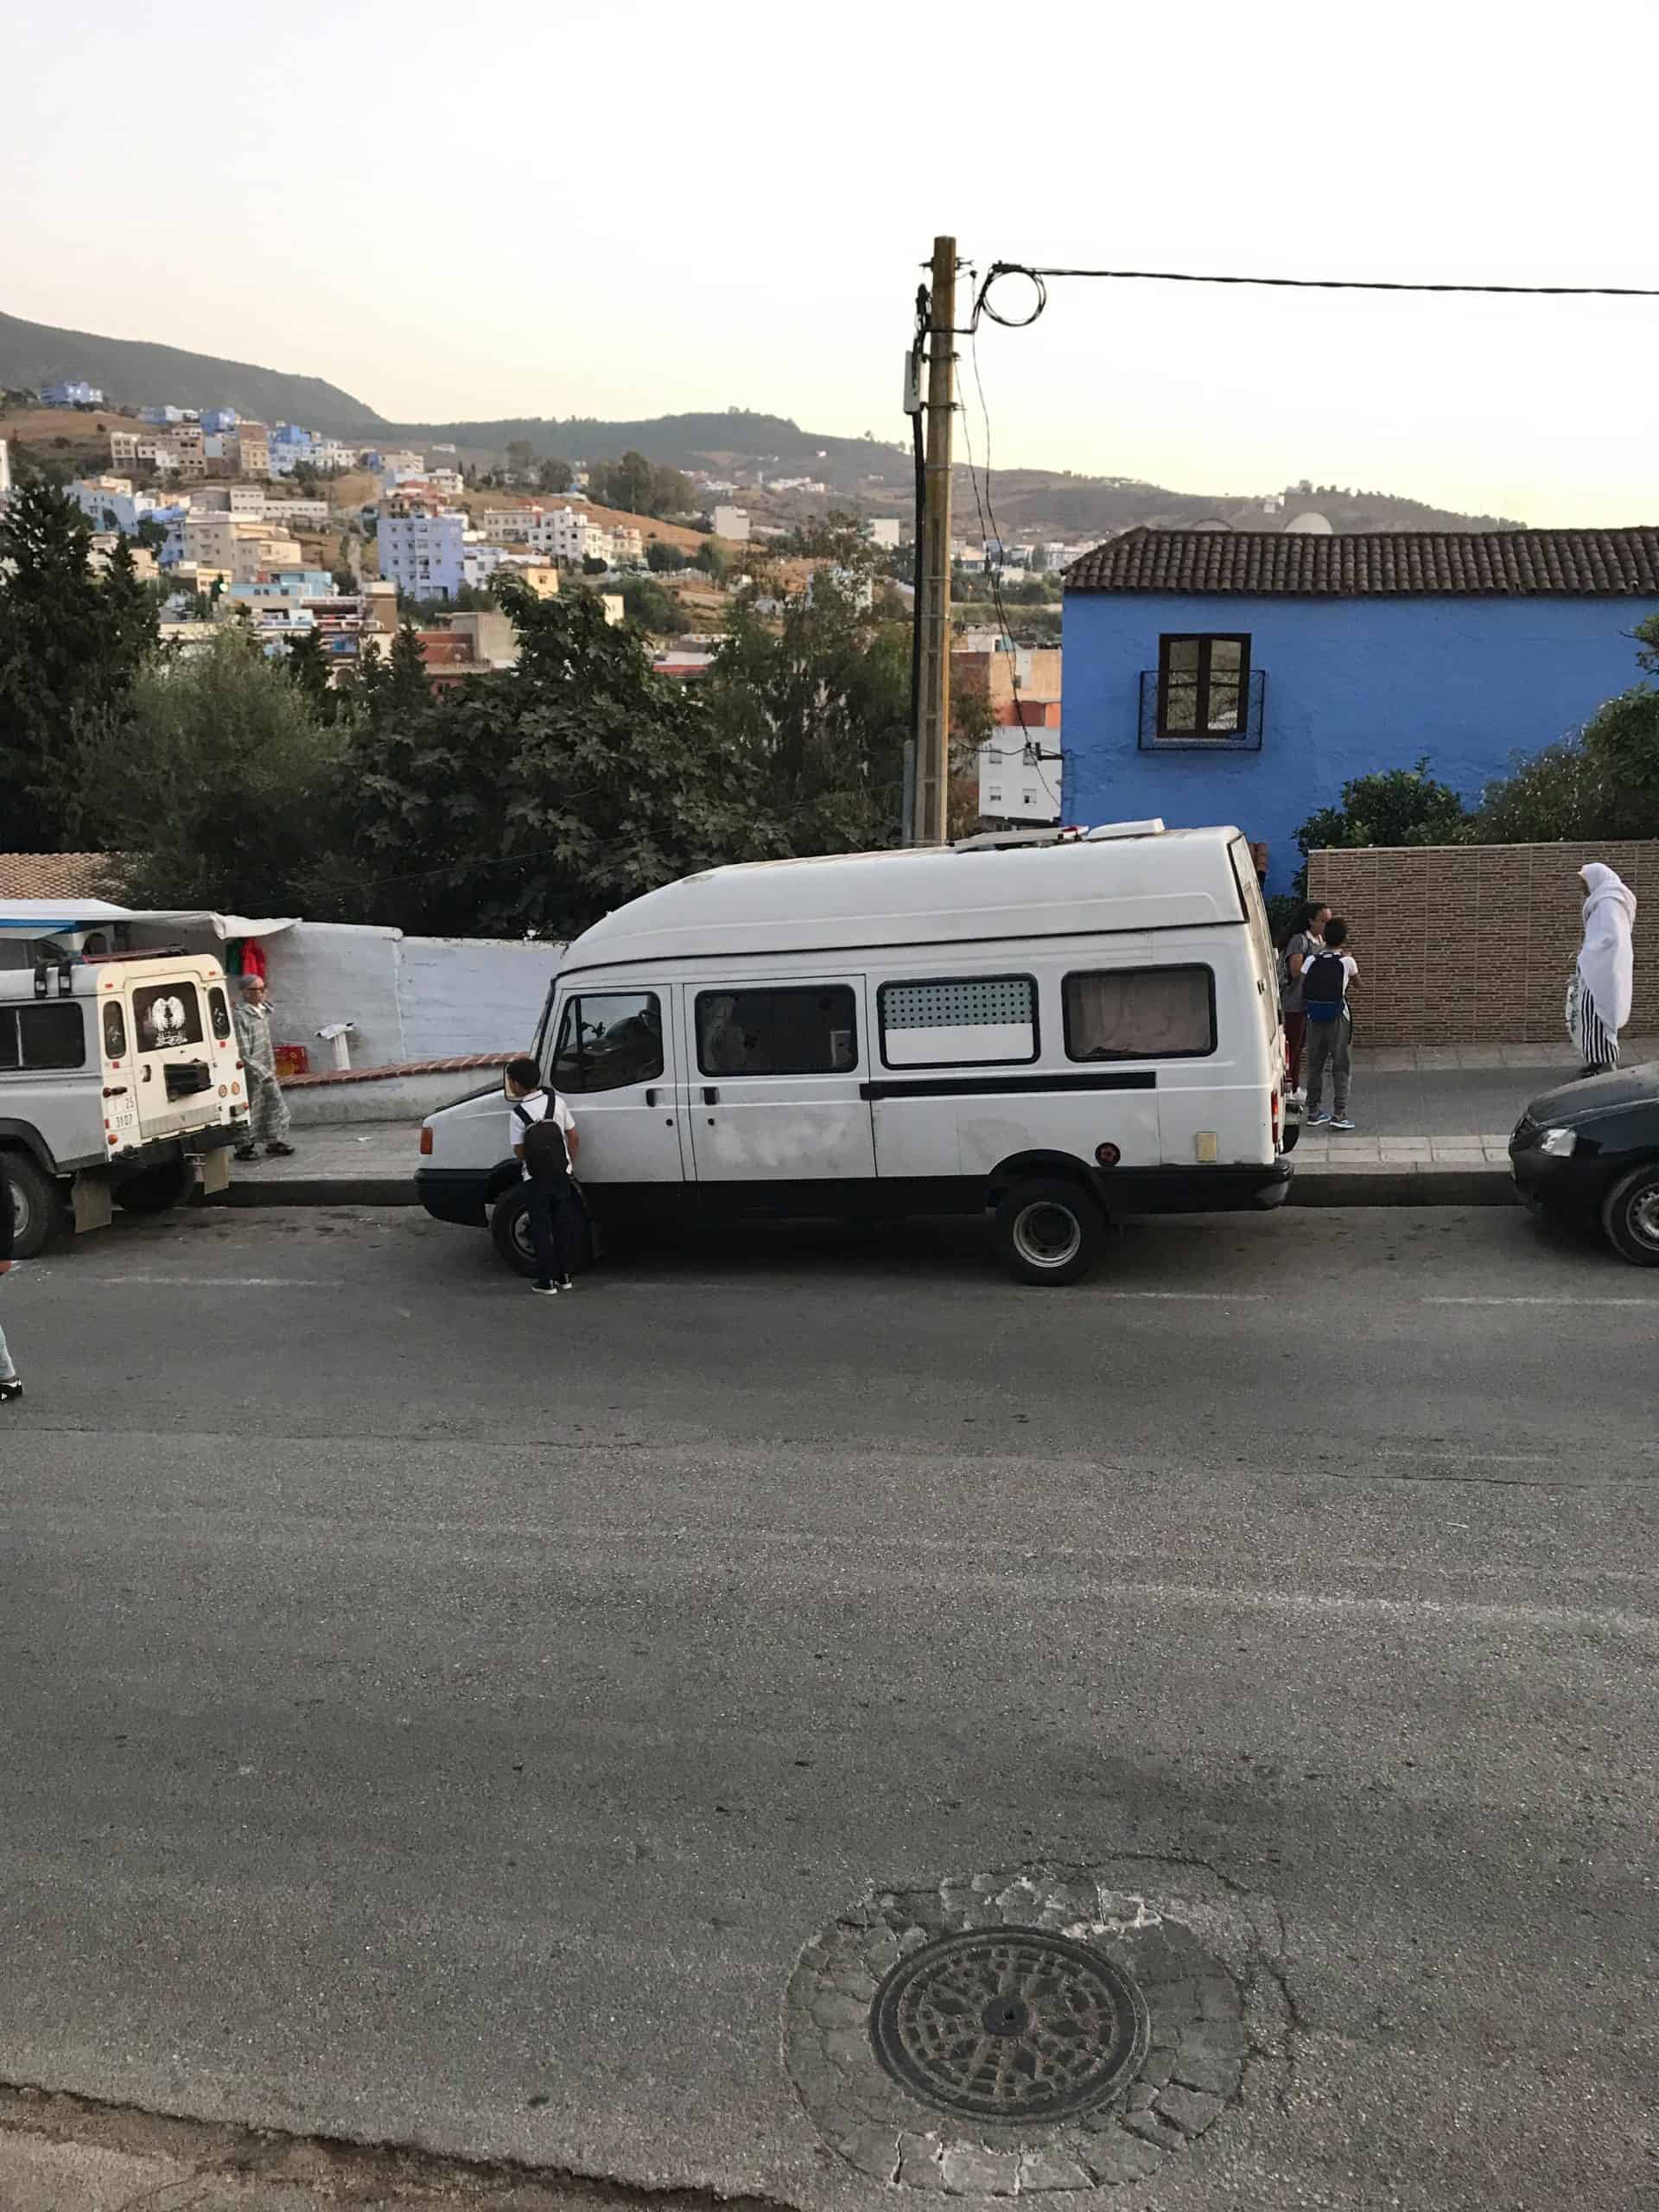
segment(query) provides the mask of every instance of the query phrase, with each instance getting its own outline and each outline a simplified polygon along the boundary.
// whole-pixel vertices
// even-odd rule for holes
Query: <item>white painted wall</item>
[[[468,1054],[509,1052],[528,1047],[563,946],[514,941],[413,937],[377,926],[303,923],[266,941],[274,1030],[279,1041],[306,1046],[314,1071],[332,1065],[331,1051],[315,1034],[321,1027],[342,1020],[353,1021],[352,1065],[363,1067]]]
[[[418,1059],[460,1054],[529,1049],[551,978],[564,948],[543,943],[404,937],[399,946],[399,994],[405,1058]]]

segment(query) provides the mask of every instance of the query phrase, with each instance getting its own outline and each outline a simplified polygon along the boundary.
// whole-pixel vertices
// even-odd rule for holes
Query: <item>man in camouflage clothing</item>
[[[248,1096],[251,1116],[246,1142],[237,1147],[235,1157],[244,1160],[255,1159],[261,1141],[269,1156],[290,1156],[295,1148],[286,1141],[291,1121],[276,1073],[273,1043],[263,978],[251,974],[242,976],[240,1001],[235,1010],[235,1025]]]

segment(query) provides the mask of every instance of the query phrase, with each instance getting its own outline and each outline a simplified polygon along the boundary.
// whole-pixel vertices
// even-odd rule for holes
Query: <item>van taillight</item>
[[[420,1134],[419,1150],[421,1156],[430,1156],[433,1152],[433,1133],[429,1128],[423,1127]]]
[[[1275,1089],[1272,1095],[1272,1134],[1274,1150],[1278,1151],[1281,1147],[1281,1096]]]

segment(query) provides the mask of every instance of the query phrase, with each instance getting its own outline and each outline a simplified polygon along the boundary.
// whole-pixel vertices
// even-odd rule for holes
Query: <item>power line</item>
[[[1255,274],[1046,266],[999,261],[992,264],[976,291],[969,330],[975,330],[982,315],[1008,328],[1027,327],[1039,317],[1047,305],[1046,278],[1059,278],[1422,295],[1454,295],[1524,297],[1659,298],[1659,288],[1595,284],[1533,284],[1478,282],[1268,276]],[[1006,316],[988,302],[991,286],[1007,275],[1024,276],[1034,285],[1037,296],[1028,315]]]

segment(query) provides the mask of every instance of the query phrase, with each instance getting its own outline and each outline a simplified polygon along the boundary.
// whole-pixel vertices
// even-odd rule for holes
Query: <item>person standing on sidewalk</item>
[[[1582,906],[1583,939],[1568,988],[1567,1008],[1567,1026],[1587,1076],[1616,1070],[1619,1063],[1618,1032],[1630,1019],[1633,1000],[1633,927],[1637,899],[1610,867],[1590,862],[1579,870],[1587,892]]]
[[[1346,951],[1347,925],[1342,918],[1332,918],[1325,924],[1322,947],[1306,962],[1301,977],[1307,1025],[1307,1127],[1327,1125],[1338,1131],[1351,1131],[1356,1126],[1348,1116],[1352,1022],[1348,1003],[1348,989],[1359,976],[1357,963]],[[1327,1116],[1321,1107],[1327,1065],[1332,1077],[1334,1115]]]
[[[287,1141],[291,1119],[276,1072],[273,1045],[264,977],[256,972],[245,972],[240,979],[240,997],[233,1015],[249,1100],[250,1117],[247,1141],[236,1148],[235,1158],[244,1160],[254,1160],[261,1141],[269,1156],[291,1156],[295,1147]]]
[[[5,1167],[3,1154],[0,1154],[0,1279],[11,1272],[14,1244],[14,1210],[11,1186]],[[3,1329],[0,1329],[0,1406],[22,1398],[24,1388],[11,1358]]]
[[[1330,907],[1310,900],[1305,903],[1281,954],[1279,981],[1281,1005],[1286,1041],[1287,1086],[1293,1091],[1300,1088],[1301,1067],[1307,1027],[1301,980],[1307,958],[1321,949],[1325,924],[1330,919]]]
[[[525,1055],[511,1062],[505,1072],[505,1090],[511,1105],[512,1151],[522,1165],[528,1224],[536,1255],[537,1273],[531,1287],[536,1294],[550,1295],[575,1289],[570,1269],[579,1230],[579,1203],[571,1173],[581,1141],[566,1101],[543,1086],[536,1060]]]

